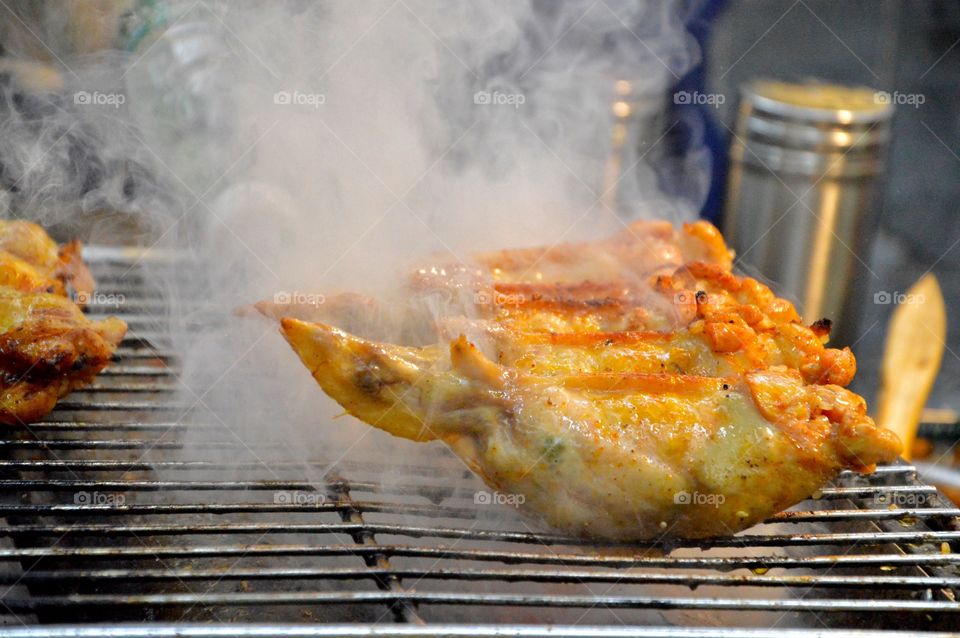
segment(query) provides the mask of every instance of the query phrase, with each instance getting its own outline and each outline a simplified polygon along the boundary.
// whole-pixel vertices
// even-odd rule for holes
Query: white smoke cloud
[[[58,224],[80,210],[114,209],[135,214],[149,231],[143,244],[185,250],[197,261],[185,275],[165,281],[174,342],[183,355],[185,401],[230,426],[242,440],[285,438],[300,455],[324,448],[334,457],[369,431],[348,421],[318,424],[337,411],[316,387],[270,323],[233,317],[234,307],[285,291],[334,292],[353,289],[376,294],[392,291],[412,260],[439,250],[467,259],[478,250],[579,240],[618,232],[621,223],[603,200],[617,80],[627,80],[646,110],[657,115],[669,101],[668,87],[698,60],[698,49],[681,24],[679,2],[661,0],[429,2],[425,0],[386,0],[366,2],[170,2],[166,30],[156,29],[130,52],[65,59],[61,95],[44,97],[43,118],[6,104],[4,171],[19,188],[5,203],[9,214],[30,214]],[[655,149],[624,173],[625,214],[676,217],[693,214],[689,201],[670,198],[659,190]],[[662,115],[647,120],[656,141],[669,124]],[[383,446],[385,436],[374,432],[368,440]]]

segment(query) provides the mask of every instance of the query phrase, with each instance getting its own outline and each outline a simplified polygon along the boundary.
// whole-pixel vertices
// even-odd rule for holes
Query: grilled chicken
[[[80,255],[80,243],[75,241],[60,247],[36,224],[18,221],[0,221],[0,423],[11,425],[34,422],[51,411],[58,399],[91,380],[109,363],[113,352],[126,332],[126,324],[115,317],[96,322],[90,321],[68,296],[68,285],[75,294],[79,303],[85,303],[93,290],[94,282]]]
[[[442,345],[397,345],[358,337],[323,321],[321,308],[310,314],[318,322],[286,317],[281,330],[322,388],[352,415],[394,435],[418,441],[442,440],[494,489],[525,496],[525,507],[558,530],[594,538],[626,540],[666,537],[697,538],[733,534],[810,496],[842,468],[870,471],[876,463],[893,461],[901,450],[896,435],[873,424],[862,398],[845,389],[856,369],[851,351],[824,348],[829,323],[803,326],[793,306],[753,279],[732,275],[730,255],[714,227],[702,222],[675,231],[667,224],[638,224],[615,239],[595,244],[481,255],[471,267],[450,264],[416,270],[411,286],[415,294],[438,289],[469,293],[476,303],[459,317],[441,316],[434,327]]]
[[[27,293],[5,286],[0,286],[0,396],[0,423],[11,425],[35,421],[50,412],[58,400],[79,386],[90,382],[109,362],[113,352],[126,332],[126,324],[118,318],[109,318],[102,321],[90,321],[74,303],[65,297],[47,293]]]
[[[418,441],[443,440],[494,489],[525,495],[526,505],[554,527],[576,534],[616,540],[644,539],[665,535],[690,538],[732,534],[809,496],[842,467],[864,469],[899,453],[899,442],[887,430],[878,430],[867,416],[863,400],[837,385],[805,385],[798,372],[780,366],[740,376],[718,377],[653,373],[584,373],[540,376],[497,365],[461,336],[451,344],[449,356],[437,349],[414,349],[360,340],[327,325],[284,319],[283,332],[323,389],[353,415],[394,435]]]
[[[68,285],[72,287],[80,304],[84,305],[92,292],[94,285],[93,279],[81,258],[81,245],[76,240],[59,247],[40,226],[23,220],[0,220],[0,285],[10,286],[26,292],[46,292],[66,296]]]

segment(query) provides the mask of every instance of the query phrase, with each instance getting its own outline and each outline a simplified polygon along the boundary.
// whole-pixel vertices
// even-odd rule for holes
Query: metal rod
[[[125,624],[119,627],[103,625],[87,626],[0,627],[0,638],[301,638],[475,638],[482,636],[513,638],[821,638],[826,635],[823,629],[794,629],[778,627],[771,629],[744,628],[613,625],[614,626],[545,624],[539,625],[472,623],[449,624],[439,623],[422,626],[344,624],[267,624],[233,623],[227,625],[151,623],[147,624]],[[839,634],[847,638],[916,638],[916,632],[848,629]],[[922,634],[927,638],[956,638],[956,633],[932,632]]]
[[[220,470],[239,470],[263,468],[263,463],[221,462],[204,460],[188,461],[159,460],[147,463],[143,462],[88,459],[45,459],[43,460],[0,460],[0,467],[51,469],[58,467],[74,469],[90,468],[96,470],[115,469],[120,472],[132,467],[143,469]],[[360,464],[346,460],[339,461],[318,459],[310,459],[302,461],[271,461],[269,465],[271,469],[287,467],[330,466],[335,464],[339,467],[371,472],[380,472],[390,470],[405,475],[436,476],[436,470],[425,466],[393,465],[389,467],[372,462]],[[127,423],[134,428],[163,429],[175,426],[190,427],[194,424],[182,423],[178,424],[169,422],[145,423],[134,421],[105,425],[109,427],[120,427]],[[912,466],[882,466],[877,468],[876,475],[911,474],[916,472]],[[59,421],[50,424],[74,425],[95,427],[98,422],[80,421],[73,422]],[[859,477],[861,475],[851,472],[839,478]],[[218,424],[200,424],[204,427],[223,427]],[[45,424],[41,423],[29,426],[34,429]]]
[[[960,578],[941,578],[921,576],[803,575],[763,575],[691,574],[671,572],[645,572],[514,569],[457,569],[297,568],[273,567],[253,568],[231,566],[220,568],[192,569],[103,569],[93,570],[71,569],[49,571],[37,569],[16,577],[16,583],[54,583],[66,581],[143,581],[222,580],[362,580],[392,576],[403,579],[563,583],[614,583],[624,585],[653,584],[676,585],[696,588],[700,586],[833,588],[848,589],[870,588],[883,591],[891,589],[928,589],[932,587],[960,587]],[[14,582],[14,576],[0,573],[0,583]]]
[[[120,491],[143,491],[252,490],[314,490],[317,484],[313,481],[261,480],[209,480],[205,481],[163,480],[90,480],[66,479],[0,479],[0,490],[33,490],[66,491],[93,489],[100,489]],[[416,495],[430,494],[442,490],[442,496],[459,496],[472,498],[474,491],[463,488],[459,489],[441,485],[396,484],[387,486],[379,483],[352,481],[341,481],[327,485],[362,491],[411,494]],[[823,488],[820,498],[860,498],[890,495],[927,495],[936,493],[936,488],[929,486],[870,486],[849,488]],[[0,440],[0,445],[9,442]]]
[[[38,504],[34,505],[0,504],[0,515],[10,516],[31,514],[44,515],[105,515],[209,513],[213,514],[236,513],[265,513],[339,511],[339,505],[328,503],[273,503],[239,502],[235,503],[200,503],[128,504],[123,506],[58,504]],[[792,523],[841,520],[856,521],[943,519],[960,516],[960,510],[953,508],[910,508],[906,509],[794,511],[780,513],[766,520],[766,523],[788,522]],[[355,506],[362,511],[435,517],[477,519],[500,519],[495,513],[485,514],[475,509],[368,501],[357,501]]]
[[[627,543],[600,543],[587,539],[540,533],[511,532],[487,530],[363,523],[312,523],[284,522],[277,523],[171,524],[17,525],[8,525],[6,530],[10,535],[53,536],[57,537],[91,535],[102,536],[154,536],[228,534],[347,534],[354,535],[362,533],[399,535],[420,538],[432,537],[482,541],[538,544],[589,545],[595,547],[626,547],[639,548],[663,545],[662,541],[639,541]],[[756,534],[691,541],[677,541],[671,544],[672,548],[755,547],[778,547],[808,545],[886,544],[903,543],[940,543],[960,540],[960,531],[921,531],[914,532],[832,533],[789,535],[768,535]]]
[[[162,545],[154,547],[135,546],[125,547],[46,547],[0,548],[0,560],[17,559],[73,558],[78,559],[121,560],[172,558],[187,558],[291,556],[351,556],[372,557],[377,555],[459,560],[492,561],[508,564],[550,564],[599,566],[621,568],[639,568],[644,567],[694,569],[706,568],[723,570],[746,569],[798,568],[831,570],[840,567],[874,566],[885,567],[932,565],[960,565],[960,554],[920,554],[902,555],[890,554],[834,555],[795,557],[766,555],[730,557],[723,556],[683,557],[648,555],[618,556],[525,552],[495,550],[458,549],[440,546],[426,547],[395,545],[334,545],[278,544],[197,545]]]
[[[587,595],[515,594],[406,592],[283,592],[148,594],[137,595],[77,594],[66,596],[35,596],[28,599],[8,598],[3,602],[11,611],[34,611],[48,608],[86,606],[177,606],[200,605],[208,606],[338,604],[394,604],[403,603],[420,604],[545,607],[671,609],[692,609],[783,612],[788,611],[897,613],[901,612],[960,613],[960,603],[933,601],[830,599],[819,600],[799,599],[728,599],[720,598]]]

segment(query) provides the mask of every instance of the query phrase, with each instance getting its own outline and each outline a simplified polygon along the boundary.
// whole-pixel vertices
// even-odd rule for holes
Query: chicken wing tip
[[[279,317],[282,332],[286,335],[291,336],[304,336],[325,331],[340,331],[332,326],[317,322],[310,322],[287,316]]]

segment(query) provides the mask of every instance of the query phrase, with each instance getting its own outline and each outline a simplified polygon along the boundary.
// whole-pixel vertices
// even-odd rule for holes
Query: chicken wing
[[[100,321],[90,321],[73,302],[62,296],[46,293],[28,293],[6,286],[0,286],[0,423],[11,425],[33,422],[52,411],[58,399],[91,380],[109,363],[113,352],[126,333],[126,323],[113,317]]]
[[[614,540],[646,539],[661,536],[694,538],[733,534],[809,496],[841,468],[867,469],[879,461],[890,461],[900,452],[899,442],[891,432],[877,428],[866,414],[864,400],[836,385],[805,385],[798,372],[780,366],[739,376],[718,377],[653,373],[584,373],[542,377],[495,364],[463,337],[454,340],[447,355],[438,348],[408,348],[360,340],[327,325],[284,319],[281,330],[322,388],[352,415],[392,434],[417,441],[442,440],[492,487],[506,493],[525,495],[525,505],[553,527],[574,534]]]
[[[472,265],[418,268],[410,285],[414,295],[437,289],[464,291],[473,302],[457,316],[440,316],[435,327],[441,345],[397,345],[354,336],[321,320],[318,324],[286,316],[281,331],[325,392],[357,418],[392,434],[417,441],[442,440],[495,490],[524,495],[526,508],[560,531],[615,541],[664,537],[698,538],[735,533],[810,496],[842,468],[865,471],[896,458],[901,446],[894,434],[873,424],[862,398],[845,389],[856,371],[852,352],[824,347],[830,322],[804,326],[793,306],[756,280],[731,274],[731,255],[714,227],[701,221],[676,231],[668,224],[644,223],[607,242],[481,255]]]

